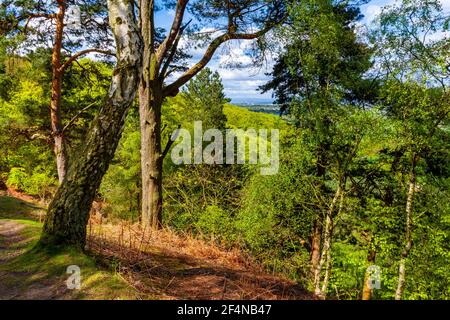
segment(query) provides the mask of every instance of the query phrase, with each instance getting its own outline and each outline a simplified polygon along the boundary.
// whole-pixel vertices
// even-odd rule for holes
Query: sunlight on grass
[[[32,206],[22,201],[12,198],[0,197],[0,221],[19,224],[20,228],[13,239],[0,238],[1,243],[6,242],[5,249],[0,252],[0,258],[7,257],[6,261],[0,265],[0,272],[5,273],[2,277],[2,283],[20,293],[26,293],[40,288],[52,290],[59,293],[56,298],[69,299],[138,299],[136,292],[122,279],[115,273],[99,269],[94,258],[72,248],[53,248],[43,249],[36,246],[42,227],[42,223],[30,220],[26,220],[28,215],[34,210]],[[81,290],[67,290],[66,281],[69,276],[66,272],[69,265],[78,265],[81,270]],[[17,209],[17,219],[11,219]]]

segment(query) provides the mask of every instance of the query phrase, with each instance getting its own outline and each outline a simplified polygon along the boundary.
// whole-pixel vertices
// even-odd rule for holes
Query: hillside
[[[0,287],[0,299],[299,299],[312,298],[309,294],[289,280],[264,273],[257,265],[250,262],[239,251],[225,251],[211,244],[188,237],[176,236],[168,230],[146,234],[135,225],[125,224],[118,225],[104,224],[91,220],[89,226],[88,248],[86,253],[75,251],[46,250],[42,251],[34,248],[39,236],[42,225],[38,220],[42,216],[43,208],[31,202],[7,196],[0,196]],[[68,290],[65,282],[68,276],[65,269],[70,265],[78,265],[81,270],[81,290]]]
[[[286,129],[288,126],[285,121],[281,117],[277,115],[260,112],[256,112],[248,109],[244,107],[230,104],[225,104],[223,111],[227,119],[227,125],[232,128],[249,129],[247,128],[261,129],[259,128],[270,129]]]

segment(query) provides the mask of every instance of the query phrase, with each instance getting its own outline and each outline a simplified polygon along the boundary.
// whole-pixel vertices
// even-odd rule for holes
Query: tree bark
[[[139,92],[140,108],[141,147],[141,163],[142,185],[142,226],[154,229],[159,229],[162,225],[162,167],[163,161],[161,145],[161,110],[162,100],[161,91],[154,88],[146,87],[141,83]]]
[[[325,299],[327,291],[329,279],[331,271],[331,246],[333,235],[334,229],[334,225],[333,221],[334,219],[332,215],[332,211],[331,210],[330,215],[331,219],[329,229],[329,233],[328,237],[329,239],[329,243],[327,246],[325,265],[325,273],[323,282],[321,290],[321,294],[324,299]],[[342,210],[344,198],[344,193],[342,189],[342,187],[338,187],[338,198],[340,199],[339,208],[337,212],[335,217],[339,216]]]
[[[56,15],[56,27],[54,43],[52,54],[52,75],[51,98],[50,113],[52,134],[54,141],[54,151],[56,159],[58,178],[60,183],[63,181],[67,171],[68,163],[65,139],[63,129],[61,115],[61,96],[63,76],[63,71],[60,70],[61,66],[61,53],[64,28],[64,20],[66,7],[64,1],[58,0],[58,12]]]
[[[84,144],[74,158],[64,179],[48,208],[40,243],[46,245],[71,245],[84,248],[86,239],[86,226],[88,221],[90,208],[102,179],[113,157],[123,129],[126,116],[130,106],[134,99],[139,84],[142,65],[142,40],[134,18],[133,3],[126,0],[109,0],[108,4],[110,24],[115,37],[117,54],[117,65],[113,73],[111,85],[103,106],[94,120],[88,133]]]
[[[404,287],[406,278],[406,260],[408,256],[412,246],[412,233],[411,235],[412,222],[413,200],[415,192],[416,184],[416,166],[418,158],[416,154],[413,156],[410,176],[409,180],[408,189],[407,200],[405,209],[406,217],[405,240],[405,246],[402,252],[399,265],[399,269],[398,284],[395,294],[395,300],[401,300],[404,291]]]

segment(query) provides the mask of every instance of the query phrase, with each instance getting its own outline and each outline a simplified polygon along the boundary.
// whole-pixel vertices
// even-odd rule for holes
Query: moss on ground
[[[9,232],[7,236],[0,235],[1,248],[0,253],[0,272],[2,283],[0,294],[0,298],[23,298],[40,299],[44,298],[69,299],[134,299],[139,298],[138,293],[117,274],[109,270],[104,270],[97,265],[95,259],[78,250],[71,248],[40,248],[37,244],[42,228],[42,223],[31,220],[42,208],[14,198],[1,196],[0,201],[0,222],[13,226],[17,229],[14,233]],[[80,267],[81,273],[81,290],[68,290],[66,283],[69,275],[66,268],[71,265],[76,265]]]

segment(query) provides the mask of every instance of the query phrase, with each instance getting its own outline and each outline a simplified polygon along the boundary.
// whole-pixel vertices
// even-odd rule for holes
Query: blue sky
[[[222,46],[216,53],[214,57],[208,66],[213,70],[217,70],[221,76],[224,86],[226,96],[236,102],[267,102],[272,100],[271,93],[262,94],[256,89],[261,85],[267,82],[269,78],[265,73],[270,72],[273,60],[269,58],[266,65],[261,68],[252,67],[236,69],[227,68],[225,65],[231,61],[239,61],[244,64],[251,64],[251,58],[245,55],[246,48],[250,45],[250,41],[235,41]],[[365,17],[362,21],[363,24],[369,24],[381,10],[382,6],[395,3],[395,0],[371,0],[368,4],[361,6],[361,10]],[[156,26],[165,28],[166,30],[170,28],[174,14],[174,10],[165,10],[156,13]],[[201,57],[204,49],[200,49],[192,51],[193,59],[189,62],[193,63]],[[445,12],[450,12],[450,0],[440,0],[443,6]]]

